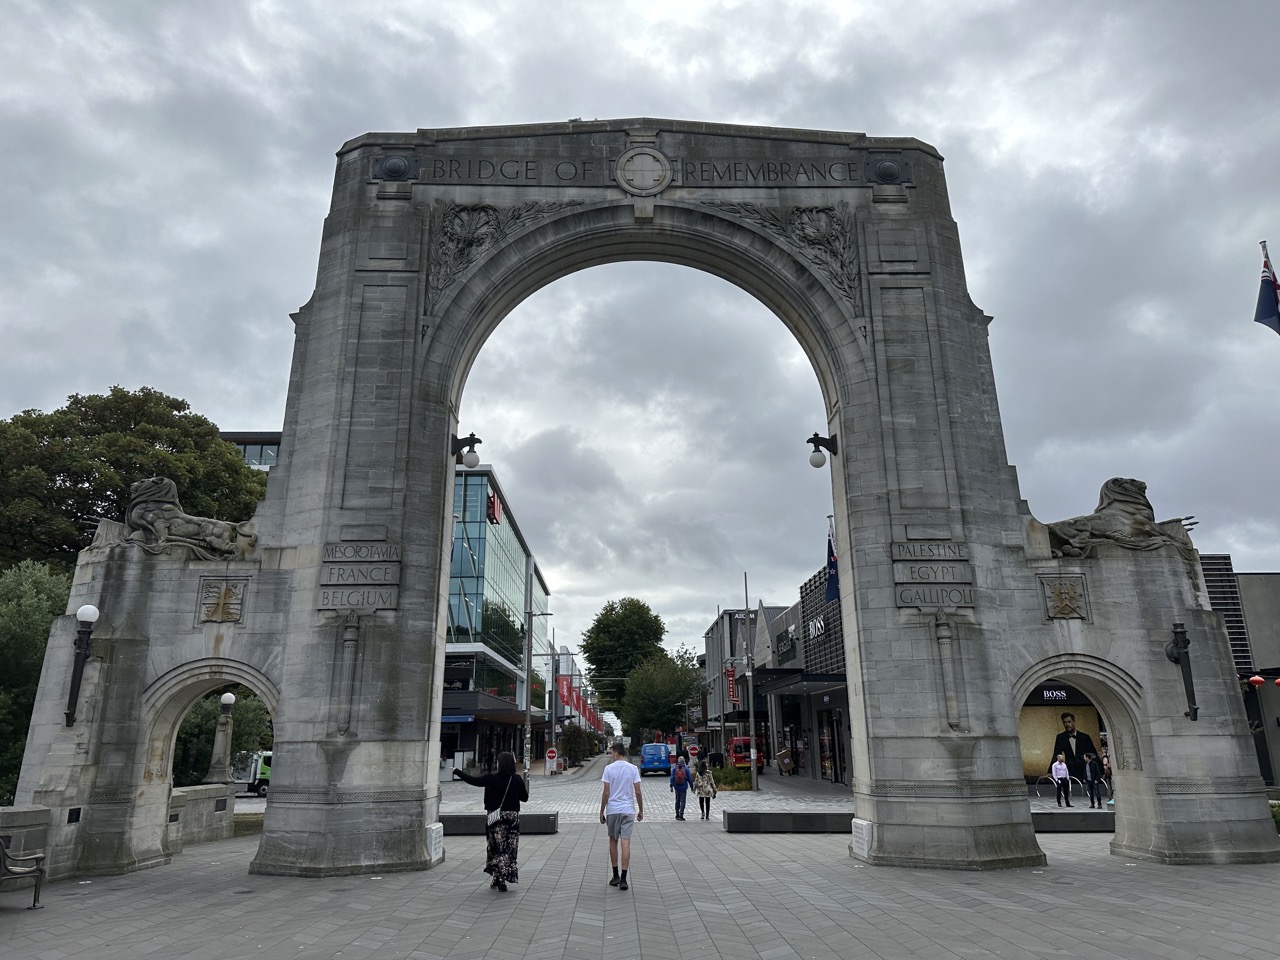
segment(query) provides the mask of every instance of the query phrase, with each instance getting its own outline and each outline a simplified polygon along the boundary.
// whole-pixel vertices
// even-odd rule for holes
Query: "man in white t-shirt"
[[[635,823],[643,820],[643,803],[639,771],[627,758],[626,747],[620,742],[614,742],[609,749],[613,759],[605,768],[602,777],[603,786],[600,810],[600,822],[608,825],[609,851],[613,874],[609,884],[627,891],[631,840]]]

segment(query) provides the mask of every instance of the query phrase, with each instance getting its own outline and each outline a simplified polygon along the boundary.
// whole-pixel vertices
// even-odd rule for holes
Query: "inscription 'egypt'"
[[[973,570],[971,564],[962,561],[953,563],[894,563],[895,582],[899,584],[928,583],[973,583]]]

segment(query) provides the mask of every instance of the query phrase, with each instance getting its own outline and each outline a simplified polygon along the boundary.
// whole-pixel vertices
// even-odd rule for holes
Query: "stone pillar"
[[[221,697],[221,711],[217,723],[215,734],[210,768],[202,782],[206,784],[223,783],[231,783],[233,779],[231,768],[231,749],[233,722],[231,714],[235,699],[234,694],[226,693]]]

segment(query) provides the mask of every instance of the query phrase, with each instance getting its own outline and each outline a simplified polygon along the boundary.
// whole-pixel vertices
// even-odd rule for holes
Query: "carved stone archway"
[[[859,819],[851,854],[872,863],[979,869],[1043,863],[1026,806],[1012,690],[1023,673],[1066,652],[1118,663],[1145,689],[1135,726],[1163,735],[1169,798],[1194,796],[1198,752],[1243,783],[1250,770],[1227,696],[1230,660],[1185,549],[1144,526],[1141,554],[1104,542],[1112,534],[1086,516],[1048,530],[1028,515],[1004,448],[983,313],[970,301],[939,154],[923,142],[844,133],[633,119],[364,135],[340,150],[314,296],[294,315],[296,343],[280,458],[252,527],[214,530],[239,551],[224,561],[178,558],[133,536],[104,542],[82,558],[70,609],[90,601],[103,608],[108,655],[86,673],[86,722],[72,732],[60,728],[57,701],[67,688],[69,623],[56,628],[19,794],[61,811],[92,800],[84,784],[104,775],[123,782],[146,748],[130,711],[151,682],[180,664],[214,656],[253,664],[279,691],[272,788],[254,872],[315,876],[430,867],[429,826],[438,820],[438,763],[457,409],[468,370],[491,332],[522,298],[557,278],[599,263],[657,259],[703,269],[751,292],[787,325],[812,362],[838,449],[831,468],[848,669],[854,799]],[[1223,724],[1179,725],[1154,639],[1175,618],[1205,633],[1203,679]],[[1208,837],[1220,860],[1265,855],[1266,801],[1244,789],[1226,839],[1179,814],[1150,853],[1160,859],[1184,840]],[[193,615],[205,579],[242,582],[241,619],[212,625]],[[1087,582],[1091,612],[1069,623],[1045,606],[1045,577]],[[83,841],[68,832],[63,848],[82,857]]]

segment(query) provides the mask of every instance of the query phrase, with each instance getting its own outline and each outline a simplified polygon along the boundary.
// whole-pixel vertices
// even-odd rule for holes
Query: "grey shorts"
[[[635,814],[617,813],[606,815],[606,822],[609,840],[631,840],[636,821]]]

